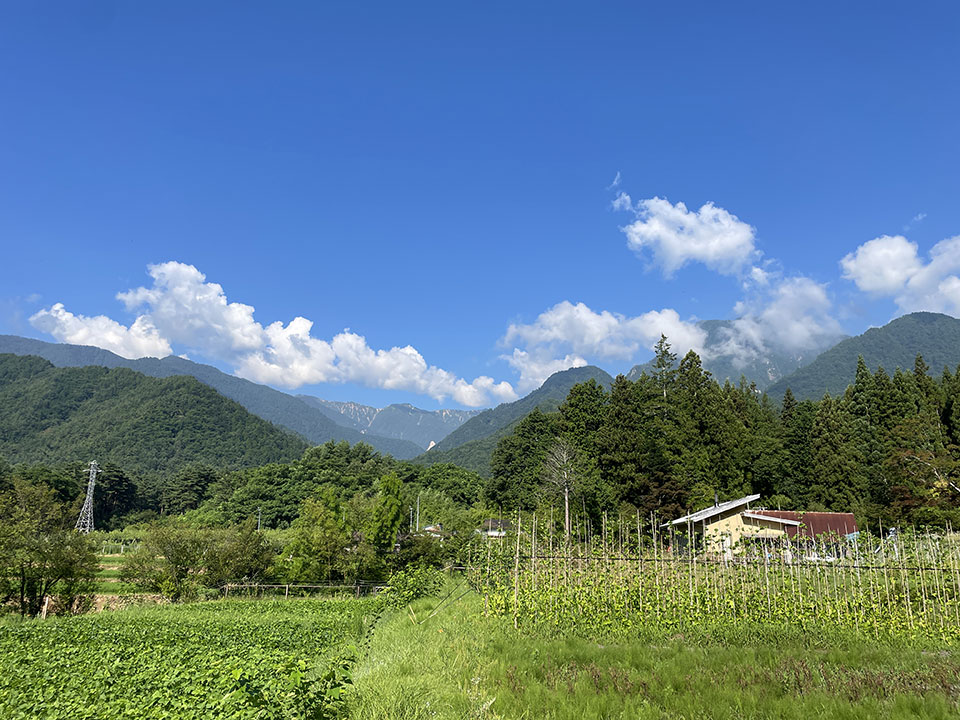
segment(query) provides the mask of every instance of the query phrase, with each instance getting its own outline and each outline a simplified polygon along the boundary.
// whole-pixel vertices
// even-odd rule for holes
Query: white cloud
[[[630,359],[642,348],[652,348],[663,334],[669,338],[674,351],[682,354],[691,349],[702,352],[707,333],[693,322],[682,320],[674,309],[652,311],[633,317],[605,311],[596,312],[584,304],[563,301],[540,314],[531,324],[511,324],[502,340],[502,344],[515,344],[512,354],[503,356],[522,375],[517,387],[522,391],[536,387],[553,372],[586,364],[584,357]]]
[[[529,352],[515,347],[511,355],[502,356],[520,375],[517,385],[520,392],[527,392],[540,386],[549,377],[557,372],[576,367],[583,367],[589,363],[584,358],[574,354],[568,354],[561,358],[554,358],[548,348],[537,348]]]
[[[695,212],[688,210],[684,203],[671,204],[668,200],[657,197],[638,201],[634,206],[626,193],[621,192],[614,201],[614,209],[632,209],[637,215],[636,221],[622,228],[627,237],[629,247],[642,256],[652,252],[654,264],[659,266],[667,278],[690,261],[698,262],[722,274],[737,275],[760,254],[755,247],[755,229],[727,211],[708,202]]]
[[[256,350],[263,345],[265,338],[263,328],[253,319],[254,307],[247,305],[228,301],[220,284],[207,282],[205,275],[194,266],[176,262],[148,265],[148,273],[154,280],[151,288],[142,287],[117,294],[130,312],[146,307],[150,318],[162,335],[174,343],[201,350],[203,354],[229,360],[239,352]]]
[[[921,268],[922,264],[917,256],[917,244],[908,241],[904,236],[880,236],[863,244],[853,253],[846,255],[840,262],[844,278],[854,281],[858,288],[866,292],[881,295],[888,295],[901,289],[909,278]]]
[[[843,334],[840,325],[832,315],[832,304],[825,285],[803,276],[780,279],[752,298],[740,301],[733,309],[738,316],[729,326],[721,331],[722,340],[708,348],[707,358],[729,357],[739,367],[775,352],[783,352],[800,355],[813,351],[819,351],[833,344]]]
[[[902,236],[883,236],[864,243],[840,261],[844,277],[854,282],[860,290],[876,295],[892,297],[903,312],[924,310],[960,315],[960,235],[938,242],[930,251],[928,262],[919,256],[917,245]]]
[[[460,404],[475,406],[486,405],[491,397],[499,401],[516,399],[516,394],[509,383],[496,381],[486,376],[481,376],[468,383],[450,372],[428,365],[420,353],[411,346],[395,347],[389,350],[372,350],[363,336],[347,331],[338,334],[329,342],[310,336],[312,322],[299,316],[285,326],[277,321],[266,328],[269,343],[266,348],[243,357],[237,371],[241,377],[285,387],[297,387],[307,384],[330,382],[356,382],[367,386],[393,390],[406,390],[428,395],[440,400],[450,397]]]
[[[60,342],[81,345],[90,345],[106,349],[126,358],[155,357],[166,357],[172,353],[170,343],[160,335],[157,329],[148,318],[139,317],[129,328],[103,315],[92,317],[74,314],[66,310],[62,303],[56,303],[52,307],[38,311],[30,319],[31,324],[36,328],[51,335]]]
[[[215,357],[233,365],[238,376],[289,388],[324,382],[355,382],[371,387],[420,393],[441,400],[449,397],[462,405],[477,406],[517,398],[511,385],[482,375],[469,382],[427,362],[417,350],[408,345],[387,350],[370,348],[363,336],[344,330],[329,341],[311,336],[313,322],[300,316],[285,324],[276,321],[265,328],[255,320],[253,306],[229,301],[220,284],[212,283],[194,266],[173,261],[147,267],[154,284],[150,287],[141,287],[117,294],[129,311],[143,311],[129,328],[105,316],[92,318],[70,314],[60,303],[31,317],[32,324],[63,342],[89,344],[109,349],[128,358],[171,354],[173,345],[186,346],[202,356]]]

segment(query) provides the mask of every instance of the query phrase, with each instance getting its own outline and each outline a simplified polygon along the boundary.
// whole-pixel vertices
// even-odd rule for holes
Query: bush
[[[390,578],[386,598],[388,604],[394,607],[403,607],[419,598],[439,594],[445,582],[445,577],[442,571],[434,568],[419,567],[408,569],[394,573]]]

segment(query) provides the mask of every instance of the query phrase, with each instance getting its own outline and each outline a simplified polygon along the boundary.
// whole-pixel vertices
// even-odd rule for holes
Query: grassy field
[[[103,720],[118,718],[257,718],[326,717],[338,707],[346,670],[355,655],[374,607],[373,601],[350,599],[278,601],[222,601],[184,605],[142,607],[82,616],[10,622],[0,627],[0,717],[10,720],[42,718],[85,718]]]
[[[95,578],[95,592],[99,595],[122,595],[137,592],[135,587],[120,580],[122,568],[127,556],[119,554],[115,555],[99,555],[99,569]]]
[[[594,622],[564,631],[493,614],[489,603],[458,579],[449,583],[442,596],[417,600],[407,607],[383,611],[383,599],[222,600],[195,604],[139,607],[77,617],[7,622],[0,626],[0,717],[21,720],[28,718],[352,718],[356,720],[468,719],[573,720],[824,718],[960,718],[960,646],[912,635],[881,640],[859,632],[806,631],[775,617],[758,626],[739,621],[726,634],[686,633],[676,628],[607,628],[598,634],[586,631]]]
[[[370,650],[354,671],[355,686],[350,693],[350,717],[360,719],[483,718],[569,720],[586,718],[599,720],[654,718],[714,719],[791,718],[960,718],[960,650],[881,645],[868,639],[843,638],[833,646],[822,642],[812,646],[796,636],[762,642],[715,642],[666,634],[653,641],[599,642],[584,638],[551,636],[515,630],[508,619],[482,616],[483,603],[471,594],[428,618],[439,602],[435,598],[416,602],[409,613],[400,612],[386,619],[374,634]]]

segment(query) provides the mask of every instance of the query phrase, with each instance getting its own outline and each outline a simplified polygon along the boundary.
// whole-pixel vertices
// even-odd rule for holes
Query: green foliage
[[[100,367],[58,369],[40,358],[0,355],[0,452],[14,462],[87,462],[94,457],[103,464],[112,463],[129,471],[166,475],[194,462],[206,462],[227,469],[298,457],[307,446],[301,439],[264,421],[191,377],[149,378],[124,368],[111,370]]]
[[[829,645],[832,638],[857,637],[885,643],[960,646],[960,578],[953,572],[960,562],[960,540],[954,533],[941,535],[905,533],[893,538],[876,538],[861,532],[855,542],[797,541],[780,543],[741,541],[728,561],[710,552],[689,553],[688,537],[670,535],[653,544],[632,528],[630,518],[623,526],[607,528],[607,535],[588,545],[566,546],[563,555],[549,555],[554,540],[521,533],[517,555],[512,542],[498,545],[471,570],[471,580],[490,612],[511,618],[514,625],[539,633],[655,640],[666,632],[727,642],[788,636]],[[607,549],[620,543],[631,550],[610,553]]]
[[[374,600],[283,600],[279,601],[221,601],[191,605],[133,609],[45,622],[29,622],[6,627],[0,635],[0,715],[11,720],[77,718],[108,720],[115,718],[195,718],[200,719],[341,718],[345,695],[351,683],[351,669],[364,628],[363,616],[374,611]]]
[[[854,382],[858,356],[862,356],[868,368],[913,369],[916,354],[921,354],[937,374],[945,367],[955,368],[960,362],[960,320],[939,313],[917,312],[899,318],[880,328],[873,328],[856,337],[846,339],[818,356],[813,362],[783,378],[767,389],[773,397],[781,397],[788,387],[798,399],[818,399],[826,392],[834,396],[842,394],[848,385]]]
[[[283,567],[281,571],[284,578],[294,582],[335,584],[343,581],[345,552],[352,542],[346,526],[342,518],[345,514],[338,501],[331,491],[327,490],[315,498],[308,498],[304,503],[299,516],[292,525],[289,539],[282,554]]]
[[[74,515],[73,509],[57,501],[54,492],[44,485],[30,485],[20,479],[15,479],[12,488],[0,494],[0,518],[4,518],[0,530],[0,598],[4,603],[13,601],[22,616],[39,614],[47,597],[55,598],[59,611],[82,610],[85,598],[92,590],[92,581],[97,569],[96,557],[87,538],[73,530]]]
[[[379,490],[370,533],[373,545],[382,552],[393,547],[403,520],[402,483],[396,473],[390,473],[381,478],[379,485]]]
[[[812,645],[803,638],[742,637],[739,642],[726,642],[664,630],[654,643],[606,637],[601,642],[567,633],[540,633],[526,628],[516,631],[509,620],[484,615],[483,599],[470,594],[440,606],[432,597],[414,602],[411,609],[418,619],[434,616],[422,625],[411,623],[407,613],[394,613],[379,624],[367,655],[357,664],[349,697],[350,717],[356,720],[395,720],[529,718],[552,720],[658,720],[665,718],[740,720],[823,718],[912,720],[954,718],[960,710],[960,657],[956,648],[935,652],[923,647],[885,646],[869,640],[834,637],[826,647]]]
[[[536,409],[546,412],[554,411],[563,402],[574,385],[591,380],[608,387],[613,380],[605,371],[592,366],[585,366],[556,373],[546,380],[541,387],[515,402],[502,404],[497,407],[480,413],[463,424],[416,461],[426,464],[437,462],[448,462],[461,465],[486,475],[486,469],[480,462],[462,462],[460,454],[448,452],[468,443],[489,438],[500,433]]]
[[[238,527],[223,529],[196,528],[178,522],[152,526],[145,534],[139,547],[126,556],[120,575],[121,580],[145,592],[160,593],[172,601],[192,600],[199,596],[201,588],[215,588],[228,581],[255,581],[264,579],[276,554],[261,532],[256,531],[256,519],[250,518]]]
[[[574,386],[556,414],[533,411],[500,440],[492,458],[493,474],[484,491],[487,502],[508,511],[531,510],[545,502],[565,507],[567,499],[542,493],[546,451],[559,437],[572,448],[578,482],[571,503],[586,534],[600,523],[603,512],[622,510],[669,519],[710,504],[714,498],[725,500],[756,492],[766,498],[793,499],[786,509],[854,512],[863,525],[921,522],[945,527],[960,520],[960,382],[949,370],[934,380],[921,356],[915,358],[912,371],[897,371],[892,380],[882,369],[872,375],[862,357],[857,361],[854,382],[841,397],[824,396],[819,402],[797,400],[788,389],[780,411],[752,385],[717,385],[692,351],[677,364],[665,337],[658,345],[652,376],[642,374],[635,382],[619,375],[608,394],[593,383]]]
[[[418,599],[439,594],[445,583],[445,577],[442,571],[434,568],[420,567],[413,567],[395,573],[390,576],[385,596],[388,605],[395,608],[404,607]]]

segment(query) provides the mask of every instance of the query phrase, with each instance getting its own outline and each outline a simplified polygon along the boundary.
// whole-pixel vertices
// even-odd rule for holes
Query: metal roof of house
[[[744,511],[742,515],[748,518],[775,522],[781,524],[800,527],[801,523],[799,520],[790,519],[785,517],[776,517],[763,510],[759,510],[757,511]]]
[[[705,521],[715,516],[748,504],[761,498],[759,494],[750,495],[734,500],[724,502],[676,519],[664,525],[681,525],[689,523],[697,523]]]
[[[790,538],[798,535],[813,538],[825,535],[845,536],[858,531],[855,516],[851,513],[757,510],[753,513],[761,514],[771,519],[780,519],[798,521],[796,528],[791,527],[788,531]]]

